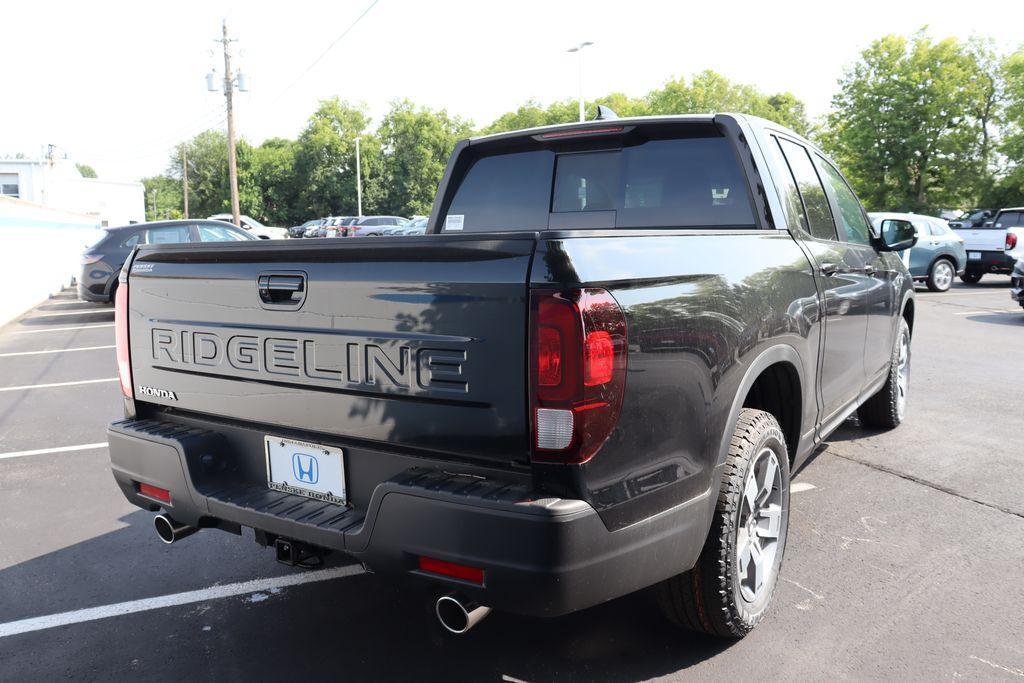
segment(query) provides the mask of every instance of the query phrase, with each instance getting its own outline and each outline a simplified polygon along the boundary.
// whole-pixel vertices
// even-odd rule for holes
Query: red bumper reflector
[[[171,499],[170,491],[158,487],[142,483],[139,483],[139,493],[144,496],[166,503],[170,503]]]
[[[483,585],[484,575],[484,569],[457,564],[423,556],[419,556],[419,569],[425,572],[458,579],[471,582],[476,584]]]

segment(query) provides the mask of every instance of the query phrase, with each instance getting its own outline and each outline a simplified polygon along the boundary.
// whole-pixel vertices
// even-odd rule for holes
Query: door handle
[[[289,307],[296,308],[300,307],[305,297],[306,283],[305,273],[277,272],[260,274],[257,280],[257,286],[259,295],[264,307]]]
[[[819,269],[822,275],[831,276],[837,273],[839,269],[838,265],[834,263],[829,262],[825,262],[820,264]]]

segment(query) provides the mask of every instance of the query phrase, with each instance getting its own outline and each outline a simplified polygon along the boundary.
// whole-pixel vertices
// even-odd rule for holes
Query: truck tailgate
[[[991,228],[966,228],[954,229],[954,232],[964,240],[965,249],[979,251],[1003,251],[1005,245],[1006,233],[1005,229]]]
[[[129,323],[132,375],[137,400],[266,426],[268,433],[281,428],[316,434],[323,438],[356,439],[497,463],[526,461],[529,449],[526,389],[528,273],[537,238],[527,235],[482,237],[470,235],[208,244],[164,245],[141,248],[129,273]]]

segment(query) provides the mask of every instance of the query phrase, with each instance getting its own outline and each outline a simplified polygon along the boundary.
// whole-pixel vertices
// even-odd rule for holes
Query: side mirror
[[[896,219],[884,219],[881,224],[881,237],[879,247],[879,251],[901,251],[913,247],[917,242],[917,235],[914,226],[908,221]]]

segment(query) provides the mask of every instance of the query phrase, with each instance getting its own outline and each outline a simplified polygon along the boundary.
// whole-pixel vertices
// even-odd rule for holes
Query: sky
[[[271,136],[296,137],[320,99],[336,96],[365,106],[378,121],[397,98],[448,111],[482,126],[531,99],[545,103],[578,95],[578,56],[565,51],[582,40],[595,42],[584,51],[584,95],[589,98],[616,91],[637,97],[673,79],[711,69],[766,92],[791,91],[805,102],[812,118],[825,114],[843,71],[871,41],[887,33],[910,34],[926,26],[933,37],[989,37],[1004,54],[1024,44],[1024,4],[1020,0],[807,2],[802,1],[744,2],[521,0],[516,2],[379,0],[343,38],[337,40],[373,0],[306,1],[180,0],[171,3],[37,0],[6,3],[0,25],[0,51],[5,67],[0,78],[0,156],[20,152],[36,157],[50,143],[76,161],[92,165],[103,179],[136,179],[164,171],[173,145],[205,129],[224,126],[224,96],[206,91],[205,74],[215,68],[222,74],[221,21],[227,19],[236,64],[249,78],[250,91],[236,97],[238,133],[255,144]]]

